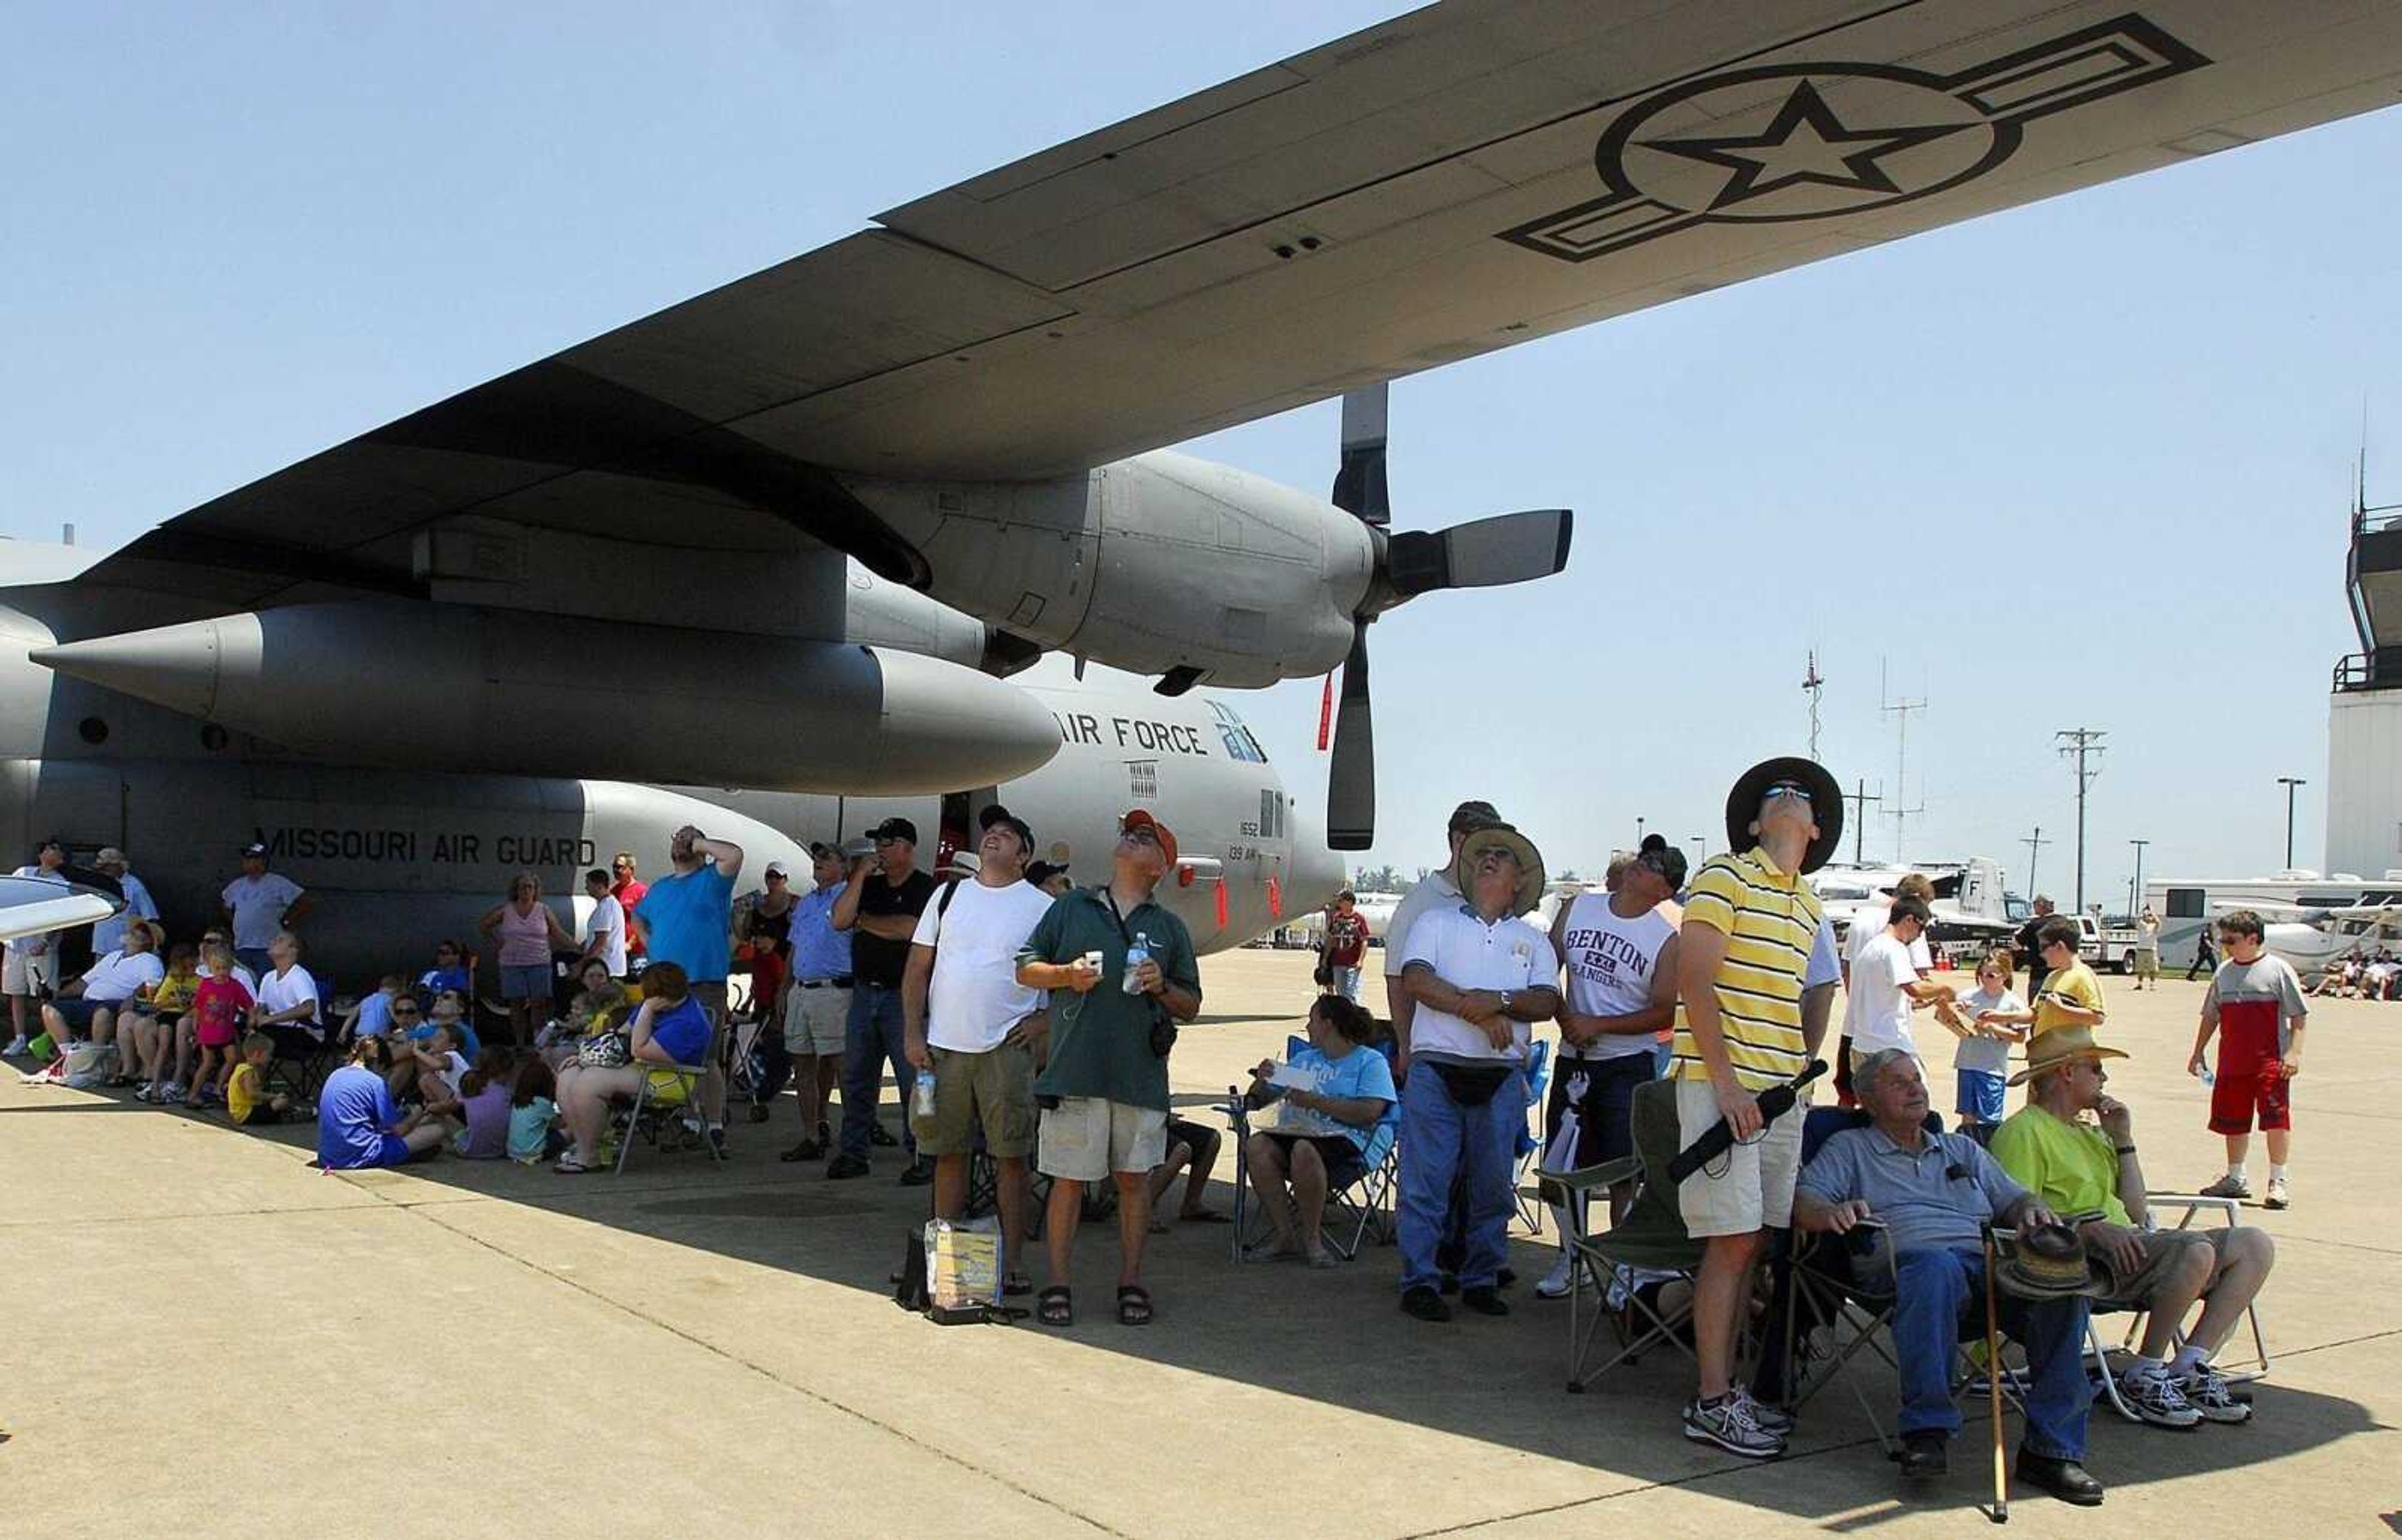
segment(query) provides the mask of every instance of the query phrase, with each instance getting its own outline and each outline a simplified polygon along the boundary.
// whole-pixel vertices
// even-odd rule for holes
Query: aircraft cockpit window
[[[1263,764],[1268,763],[1266,754],[1241,718],[1232,708],[1222,702],[1213,700],[1208,703],[1219,726],[1226,757],[1238,762]]]

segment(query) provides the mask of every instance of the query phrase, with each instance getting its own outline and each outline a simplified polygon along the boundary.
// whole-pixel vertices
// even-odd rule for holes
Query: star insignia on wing
[[[1714,212],[1794,186],[1810,185],[1848,191],[1895,195],[1903,190],[1878,163],[1888,155],[1958,132],[1969,125],[1956,124],[1866,129],[1847,127],[1830,108],[1810,80],[1800,80],[1765,131],[1759,134],[1646,141],[1650,149],[1729,169],[1732,173],[1708,207]]]

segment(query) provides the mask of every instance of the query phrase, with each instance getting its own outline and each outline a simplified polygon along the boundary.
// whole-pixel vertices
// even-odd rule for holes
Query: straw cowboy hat
[[[2058,1222],[2023,1229],[1998,1260],[1995,1284],[2004,1292],[2020,1299],[2045,1299],[2079,1296],[2108,1297],[2113,1286],[2110,1276],[2070,1224]]]
[[[1765,793],[1775,785],[1791,782],[1808,793],[1817,835],[1808,846],[1800,865],[1801,873],[1811,873],[1825,864],[1838,849],[1843,827],[1844,806],[1841,788],[1828,770],[1808,758],[1787,756],[1763,761],[1743,774],[1730,792],[1726,807],[1727,848],[1740,853],[1759,842],[1755,827]]]
[[[2080,1025],[2049,1030],[2036,1034],[2026,1044],[2024,1068],[2009,1079],[2009,1084],[2016,1087],[2046,1070],[2079,1059],[2122,1059],[2128,1056],[2124,1052],[2095,1044],[2091,1028]]]
[[[1476,859],[1482,851],[1496,847],[1506,849],[1516,860],[1521,873],[1518,887],[1512,902],[1512,914],[1523,915],[1538,908],[1546,886],[1545,867],[1537,847],[1510,823],[1493,823],[1477,828],[1466,834],[1451,875],[1462,895],[1471,894]]]

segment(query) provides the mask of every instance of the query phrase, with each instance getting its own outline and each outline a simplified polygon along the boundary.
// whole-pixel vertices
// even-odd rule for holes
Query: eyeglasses
[[[1802,786],[1788,782],[1780,782],[1768,788],[1763,794],[1763,801],[1770,801],[1781,798],[1796,798],[1808,804],[1812,800],[1811,793]]]
[[[1158,846],[1160,842],[1155,830],[1148,824],[1130,824],[1120,827],[1121,838]]]
[[[780,872],[769,872],[766,875],[767,881],[774,882],[787,881],[786,873]]]
[[[905,843],[898,836],[886,835],[875,836],[873,843],[879,847],[902,843]]]

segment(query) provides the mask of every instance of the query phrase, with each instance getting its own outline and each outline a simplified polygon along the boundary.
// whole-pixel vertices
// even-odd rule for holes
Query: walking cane
[[[1991,1225],[1983,1230],[1986,1371],[1993,1445],[1994,1502],[1989,1516],[1995,1525],[2009,1522],[2008,1491],[2002,1411],[2001,1378],[2004,1371],[2001,1358],[1995,1289],[1996,1248]]]

